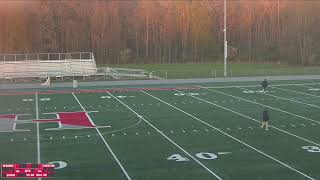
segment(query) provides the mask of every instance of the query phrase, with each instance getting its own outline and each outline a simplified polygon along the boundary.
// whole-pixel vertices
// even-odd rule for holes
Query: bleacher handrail
[[[94,59],[94,57],[93,52],[69,52],[67,53],[34,53],[16,54],[0,54],[0,62],[6,61],[10,61],[33,60],[50,60],[50,57],[55,56],[55,58],[51,60],[75,59]],[[34,58],[29,58],[29,57],[33,57]],[[88,58],[83,58],[83,57],[87,57]],[[74,57],[76,56],[77,58]]]

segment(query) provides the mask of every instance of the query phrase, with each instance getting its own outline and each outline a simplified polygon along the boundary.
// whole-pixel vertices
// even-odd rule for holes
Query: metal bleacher
[[[25,81],[36,80],[40,80],[48,77],[57,79],[68,80],[74,79],[76,77],[82,77],[84,80],[89,79],[93,80],[104,79],[112,80],[133,79],[148,79],[152,78],[159,79],[158,77],[152,75],[152,73],[144,70],[138,69],[116,68],[107,67],[103,68],[97,68],[93,52],[73,52],[71,53],[41,53],[19,54],[0,54],[0,82],[16,82],[21,80]]]
[[[128,79],[150,79],[151,77],[149,72],[141,69],[137,69],[119,68],[106,67],[104,68],[99,68],[97,69],[97,73],[94,75],[95,79],[99,79],[99,77],[103,77],[105,79],[119,80]]]
[[[57,77],[55,78],[74,77],[79,76],[83,77],[95,75],[97,71],[96,63],[92,52],[74,52],[72,53],[44,53],[22,54],[0,54],[0,79],[6,82],[9,80],[10,82],[23,78],[36,78]]]
[[[119,68],[106,68],[106,73],[115,79],[120,79],[122,77],[128,77],[147,78],[148,76],[148,72],[144,70],[138,69]]]

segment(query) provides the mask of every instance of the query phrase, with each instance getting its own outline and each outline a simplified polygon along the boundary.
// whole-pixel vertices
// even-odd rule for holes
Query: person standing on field
[[[262,120],[263,121],[261,127],[262,128],[264,128],[264,125],[267,131],[268,129],[269,124],[268,126],[269,118],[268,110],[266,107],[263,111],[263,113],[262,117],[263,115]]]
[[[265,93],[268,86],[268,83],[266,79],[264,79],[261,84],[263,89],[264,94]]]

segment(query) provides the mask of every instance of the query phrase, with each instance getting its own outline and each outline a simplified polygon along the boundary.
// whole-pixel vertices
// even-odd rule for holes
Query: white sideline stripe
[[[261,85],[246,85],[242,86],[204,86],[202,87],[209,88],[217,89],[222,88],[228,88],[243,87],[261,87]],[[269,87],[287,86],[293,85],[294,86],[312,85],[319,85],[320,83],[299,83],[301,84],[297,83],[299,84],[282,84],[270,85]]]
[[[230,109],[216,104],[201,98],[187,94],[189,96],[197,99],[207,103],[223,109],[229,111],[233,113],[241,116],[254,121],[260,124],[261,124],[261,122],[255,119],[240,113],[232,110]],[[279,128],[275,127],[271,125],[268,126],[271,127],[277,130],[302,140],[315,145],[320,146],[320,144],[304,138],[289,132]],[[177,90],[175,91],[180,92],[184,93],[182,91]],[[251,129],[252,129],[252,127],[248,127]]]
[[[48,128],[44,130],[51,131],[55,131],[68,130],[72,130],[87,129],[102,128],[109,128],[112,126],[96,126],[94,127],[83,127],[75,128],[77,127],[73,128],[59,128],[61,127],[57,128]]]
[[[305,87],[311,89],[320,89],[320,87],[315,87],[303,85],[299,85],[302,87]],[[318,84],[317,83],[317,85],[318,85]]]
[[[260,105],[272,109],[288,114],[301,118],[307,120],[318,123],[320,124],[320,122],[303,116],[299,115],[286,111],[280,109],[267,105],[256,102],[243,98],[242,98],[229,94],[214,90],[202,86],[197,86],[202,88],[205,89],[206,89],[210,91],[226,95],[227,96],[233,97],[244,101]]]
[[[29,123],[34,123],[34,121],[32,120],[15,120],[14,122],[18,124]]]
[[[128,180],[132,180],[131,179],[127,172],[123,166],[114,153],[109,145],[106,141],[104,137],[102,135],[99,129],[95,127],[96,130],[104,143],[116,161],[127,178]],[[72,93],[72,94],[76,100],[83,110],[84,111],[86,112],[85,108],[82,105],[79,100],[73,92]],[[87,117],[90,119],[92,119],[89,116]]]
[[[318,88],[304,85],[299,85],[303,87],[309,88],[312,89],[310,88],[315,89],[320,89]]]
[[[299,94],[301,94],[314,97],[320,98],[320,96],[315,95],[301,92],[300,91],[288,90],[288,89],[273,87],[276,89],[285,90],[283,91],[293,92]]]
[[[40,137],[39,126],[39,122],[36,123],[37,133],[37,163],[40,164],[41,162],[41,155],[40,148],[41,150],[40,145]],[[39,119],[39,112],[38,97],[38,92],[36,92],[35,95],[36,103],[35,101],[36,109],[36,119]],[[41,178],[38,178],[38,180],[41,180]]]
[[[139,114],[124,103],[116,97],[114,96],[109,92],[107,92],[108,94],[114,98],[124,106],[130,110],[132,112],[143,120],[155,130],[159,133],[174,145],[178,148],[195,161],[206,170],[211,174],[217,178],[217,179],[222,180],[222,178],[221,178],[215,173],[206,166],[203,164],[189,153],[184,149],[172,140],[156,127]],[[143,92],[142,90],[141,92]]]
[[[61,112],[50,112],[50,113],[43,113],[43,114],[54,114],[54,115],[61,113]],[[86,111],[86,113],[96,113],[100,111]],[[81,111],[63,112],[63,113],[76,113],[76,112],[80,112]],[[42,119],[42,120],[45,120],[45,119]],[[48,120],[50,120],[49,118]],[[74,108],[74,107],[73,107]],[[81,112],[82,112],[82,111]]]
[[[317,108],[320,108],[320,106],[315,105],[307,103],[305,103],[303,102],[290,99],[279,96],[269,94],[263,93],[258,93],[261,94],[277,98],[293,102],[306,105],[309,106]],[[250,89],[240,88],[241,89],[245,90],[249,90]]]
[[[314,180],[316,180],[315,179],[292,167],[273,157],[252,146],[238,139],[227,133],[200,119],[186,112],[181,109],[174,106],[152,95],[146,92],[142,91],[144,93],[160,101],[177,110],[187,115],[204,124],[214,129],[240,143],[252,149],[275,161],[288,168],[292,170],[309,179]]]
[[[1,133],[5,133],[10,132],[8,133],[15,132],[28,132],[31,130],[24,130],[14,129],[16,130],[11,131],[13,130],[9,131],[0,131]]]

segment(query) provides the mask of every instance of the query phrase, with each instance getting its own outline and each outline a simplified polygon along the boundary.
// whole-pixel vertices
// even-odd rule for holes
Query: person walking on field
[[[268,129],[269,124],[268,126],[269,118],[268,110],[266,107],[263,111],[263,115],[262,119],[263,121],[261,127],[262,128],[264,128],[264,125],[267,131]]]
[[[268,83],[266,79],[264,79],[261,84],[263,89],[264,94],[265,93],[268,86]]]

